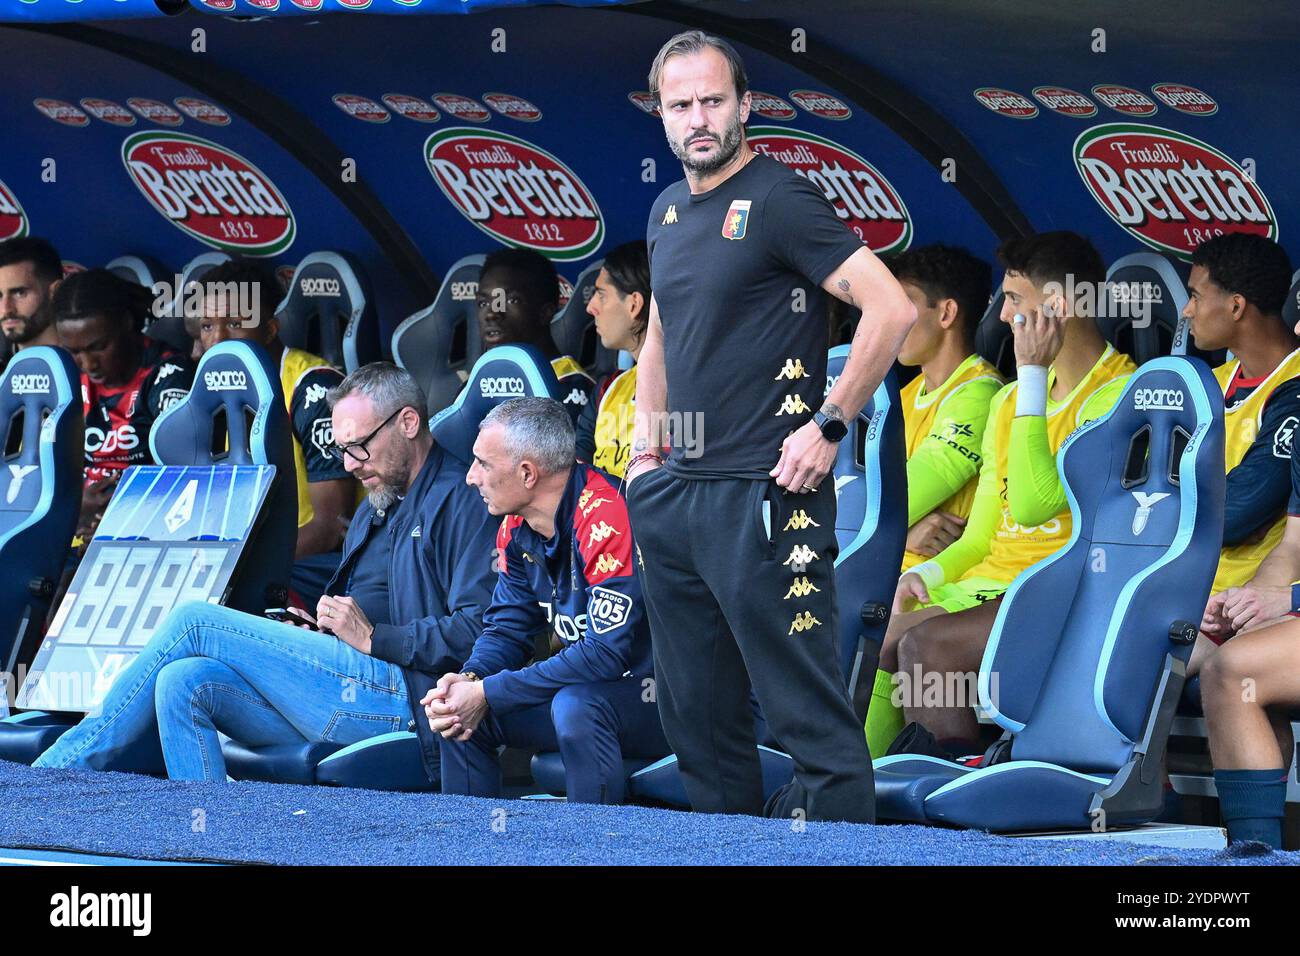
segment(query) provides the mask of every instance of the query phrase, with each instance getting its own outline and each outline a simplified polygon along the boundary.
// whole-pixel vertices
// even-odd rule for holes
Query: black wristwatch
[[[848,427],[845,422],[830,417],[819,410],[812,419],[820,430],[824,438],[833,443],[838,443],[848,435]]]

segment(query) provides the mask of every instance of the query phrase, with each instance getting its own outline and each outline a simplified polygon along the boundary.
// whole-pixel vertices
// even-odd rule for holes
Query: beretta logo
[[[343,7],[352,10],[363,10],[368,8],[371,4],[372,0],[336,0]]]
[[[1002,88],[982,87],[973,91],[973,95],[980,104],[1001,115],[1019,119],[1029,119],[1038,115],[1040,109],[1033,101],[1016,92]]]
[[[1091,91],[1094,97],[1110,109],[1130,116],[1141,117],[1153,115],[1157,110],[1157,104],[1145,94],[1133,88],[1111,84],[1100,84],[1093,87]]]
[[[482,98],[485,103],[501,115],[517,120],[529,122],[539,121],[542,117],[540,109],[530,102],[512,94],[497,92],[483,93]]]
[[[250,5],[269,12],[273,12],[278,10],[280,5],[280,0],[246,0]]]
[[[234,9],[235,5],[235,0],[201,0],[202,4],[207,8],[220,11],[229,11]]]
[[[143,131],[128,137],[122,145],[122,159],[133,182],[156,210],[184,232],[198,240],[226,252],[270,256],[287,249],[295,239],[296,223],[288,204],[270,179],[248,160],[214,142],[179,132]]]
[[[381,104],[363,96],[345,93],[339,93],[332,97],[333,103],[342,111],[352,117],[372,123],[387,123],[390,119],[392,114]]]
[[[1038,86],[1031,91],[1032,95],[1046,107],[1059,114],[1073,117],[1086,118],[1097,115],[1099,109],[1089,98],[1075,91],[1065,88],[1053,86]]]
[[[435,93],[432,98],[435,104],[448,114],[459,120],[466,120],[474,122],[487,122],[490,118],[490,113],[482,104],[471,98],[452,93]]]
[[[3,181],[0,181],[0,241],[26,236],[29,230],[29,221],[25,212],[16,197]]]
[[[593,195],[577,175],[555,156],[533,144],[507,133],[464,127],[454,127],[434,133],[426,141],[423,152],[431,173],[447,199],[480,230],[508,245],[534,249],[553,259],[565,261],[585,258],[602,243],[605,231],[603,217]]]
[[[862,157],[839,144],[815,134],[779,127],[754,126],[749,129],[748,141],[757,152],[782,162],[815,185],[829,200],[836,213],[873,251],[882,254],[903,251],[910,243],[913,231],[909,213],[899,194],[882,173]]]
[[[1171,108],[1190,115],[1211,115],[1218,112],[1219,106],[1213,98],[1197,88],[1178,83],[1161,83],[1152,86],[1152,91],[1163,103]]]
[[[779,120],[792,120],[797,116],[797,112],[792,105],[776,95],[757,91],[751,91],[751,112],[768,119]]]
[[[1075,165],[1089,191],[1116,223],[1148,246],[1188,259],[1199,242],[1227,232],[1247,232],[1277,240],[1278,226],[1267,197],[1236,162],[1215,148],[1184,133],[1145,124],[1117,123],[1092,127],[1079,135],[1074,144]]]
[[[388,93],[381,97],[382,102],[397,114],[414,121],[424,123],[437,123],[442,115],[432,105],[417,97],[399,93]]]
[[[628,94],[629,100],[646,114],[657,116],[661,115],[656,98],[652,94],[647,91],[633,91]]]
[[[291,0],[292,5],[300,9],[312,11],[318,11],[322,9],[323,4],[323,0]]]
[[[42,113],[49,118],[65,125],[77,127],[86,127],[90,121],[89,116],[79,108],[71,103],[51,98],[38,98],[33,101],[34,106]]]
[[[847,104],[832,95],[822,92],[804,89],[790,90],[790,99],[797,105],[812,114],[825,119],[841,121],[846,120],[851,116],[851,111]]]
[[[190,97],[177,97],[173,101],[176,107],[191,118],[210,125],[219,126],[229,125],[231,121],[230,115],[222,108],[212,103],[202,99]]]
[[[129,111],[120,105],[112,101],[98,98],[82,98],[80,102],[80,106],[96,118],[113,125],[128,127],[136,124],[136,117]]]
[[[184,120],[183,116],[171,106],[160,101],[146,98],[134,97],[126,101],[126,105],[146,121],[166,126],[179,126],[183,124]]]

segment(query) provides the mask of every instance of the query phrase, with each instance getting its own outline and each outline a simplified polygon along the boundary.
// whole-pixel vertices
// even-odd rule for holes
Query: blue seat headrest
[[[196,372],[193,387],[186,398],[163,413],[155,423],[149,436],[154,462],[171,465],[248,464],[280,464],[266,446],[268,421],[277,411],[284,412],[284,399],[278,374],[265,350],[258,344],[246,341],[226,341],[205,352]],[[228,446],[223,450],[219,435],[215,433],[220,412],[224,412]]]
[[[578,277],[570,300],[557,313],[551,324],[551,336],[560,353],[572,356],[585,368],[591,369],[599,376],[614,371],[618,363],[617,353],[604,347],[596,331],[594,319],[586,310],[595,286],[595,282],[604,263],[602,259],[590,263]]]
[[[295,269],[288,292],[276,311],[282,341],[288,346],[302,349],[322,357],[331,364],[348,372],[380,358],[377,321],[372,313],[372,303],[359,264],[346,254],[330,250],[308,254]]]
[[[412,374],[426,394],[428,414],[432,415],[451,404],[462,387],[461,371],[467,372],[480,351],[478,333],[476,296],[484,255],[476,254],[461,258],[449,269],[431,305],[405,319],[393,333],[391,345],[394,362]]]
[[[1000,278],[989,304],[976,326],[974,334],[974,342],[977,353],[995,367],[1004,378],[1010,379],[1015,377],[1016,370],[1013,337],[1010,327],[999,319],[1006,295],[1001,291]]]
[[[1300,268],[1293,274],[1292,283],[1283,307],[1282,316],[1287,328],[1294,330],[1295,326],[1300,323]]]
[[[449,453],[468,465],[473,461],[472,449],[478,433],[479,424],[491,409],[509,399],[543,395],[559,400],[560,386],[549,360],[535,346],[505,345],[488,350],[476,362],[463,389],[452,405],[437,413],[430,421],[430,428],[436,442]]]
[[[1107,271],[1103,301],[1098,304],[1096,320],[1099,332],[1118,350],[1132,355],[1138,365],[1167,354],[1186,354],[1189,345],[1185,325],[1180,333],[1181,313],[1187,302],[1184,267],[1155,252],[1138,252],[1118,258]]]
[[[55,475],[43,473],[57,468],[51,444],[57,431],[69,436],[77,444],[76,457],[80,459],[82,421],[79,388],[80,373],[70,355],[63,349],[41,346],[23,349],[10,360],[0,381],[0,430],[5,467],[0,473],[0,528],[7,531],[14,523],[24,521],[31,513],[49,508],[48,496],[54,489]],[[63,494],[76,493],[74,489],[59,489]],[[75,418],[76,422],[63,422],[64,417]]]

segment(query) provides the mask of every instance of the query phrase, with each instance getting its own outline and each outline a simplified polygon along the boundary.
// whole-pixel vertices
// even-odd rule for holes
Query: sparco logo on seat
[[[205,386],[209,391],[243,390],[248,386],[245,372],[236,370],[206,371],[203,377]]]
[[[1249,174],[1234,160],[1209,144],[1177,131],[1136,123],[1110,123],[1092,127],[1078,136],[1073,149],[1076,168],[1089,192],[1117,224],[1148,246],[1190,261],[1193,250],[1204,240],[1229,232],[1245,232],[1276,240],[1279,228],[1268,200]]]
[[[296,237],[295,219],[285,199],[268,177],[248,160],[214,142],[180,132],[144,131],[128,137],[122,145],[122,160],[135,185],[157,211],[189,236],[227,252],[269,256],[287,249]]]
[[[49,394],[51,383],[49,375],[43,374],[15,374],[10,379],[12,393],[16,395],[33,394]]]
[[[485,378],[480,381],[480,390],[483,398],[518,398],[525,397],[525,384],[523,379],[518,377],[498,377],[496,378]]]
[[[1138,388],[1134,394],[1134,408],[1138,410],[1165,410],[1180,411],[1184,408],[1185,396],[1183,391],[1179,389],[1163,388]]]
[[[302,278],[299,284],[301,294],[306,297],[340,297],[340,280],[331,278]]]
[[[551,153],[516,136],[492,130],[456,127],[432,134],[425,142],[424,156],[431,174],[446,198],[479,229],[506,244],[534,249],[553,259],[565,261],[585,258],[602,244],[605,231],[603,218],[593,194],[573,171]]]

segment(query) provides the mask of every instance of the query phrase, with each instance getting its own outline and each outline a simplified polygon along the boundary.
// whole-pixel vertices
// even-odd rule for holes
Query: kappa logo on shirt
[[[317,401],[325,398],[328,390],[323,386],[316,384],[312,384],[306,389],[305,396],[305,408],[309,408]]]
[[[159,367],[156,378],[156,380],[160,380],[182,370],[181,366],[171,363],[165,363]]]
[[[563,401],[567,404],[585,405],[589,402],[586,393],[579,389],[575,388],[569,394]]]
[[[675,224],[678,219],[675,204],[670,204],[660,225],[666,225]]]
[[[783,367],[774,380],[779,380],[783,379],[792,380],[796,380],[807,376],[807,372],[800,359],[791,359],[787,358]]]
[[[734,200],[731,205],[724,220],[721,233],[723,237],[729,240],[740,240],[745,237],[750,209],[752,204],[752,200]]]

